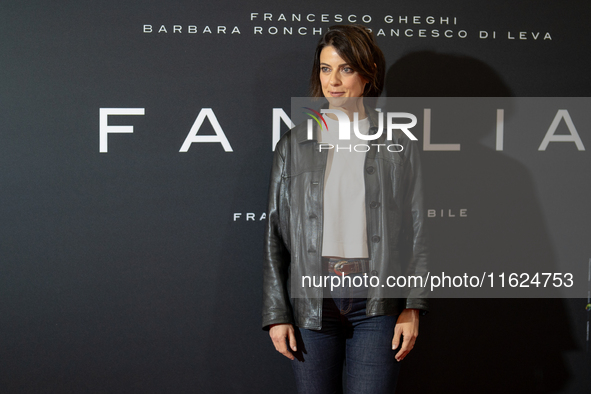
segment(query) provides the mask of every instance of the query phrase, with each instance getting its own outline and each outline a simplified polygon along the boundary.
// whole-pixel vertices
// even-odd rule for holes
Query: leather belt
[[[369,259],[350,259],[328,258],[327,264],[328,272],[331,273],[333,272],[338,275],[342,276],[355,273],[365,273],[369,272]]]

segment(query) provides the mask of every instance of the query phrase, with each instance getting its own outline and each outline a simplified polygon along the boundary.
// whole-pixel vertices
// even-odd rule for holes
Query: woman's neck
[[[354,120],[354,114],[358,112],[358,119],[362,119],[366,118],[366,114],[364,106],[362,97],[347,99],[343,102],[334,102],[334,100],[332,104],[330,99],[329,102],[329,109],[334,109],[339,110],[345,113],[348,117],[351,122]],[[335,114],[327,114],[328,117],[334,120],[338,120]]]

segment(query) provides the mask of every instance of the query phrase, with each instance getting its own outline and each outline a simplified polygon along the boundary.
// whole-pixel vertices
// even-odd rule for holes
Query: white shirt
[[[347,258],[368,258],[365,203],[364,165],[368,141],[357,138],[350,123],[351,140],[338,140],[339,134],[338,122],[325,116],[329,131],[323,129],[319,134],[321,142],[330,144],[335,147],[329,150],[324,180],[323,211],[324,218],[323,225],[323,233],[322,256],[327,256]],[[359,131],[363,134],[368,134],[370,121],[366,118],[359,121]]]

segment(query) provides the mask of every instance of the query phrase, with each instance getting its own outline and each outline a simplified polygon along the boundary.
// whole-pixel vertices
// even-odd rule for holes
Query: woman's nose
[[[338,86],[340,83],[340,79],[338,73],[339,72],[333,72],[331,75],[330,80],[330,82],[329,80],[331,86]]]

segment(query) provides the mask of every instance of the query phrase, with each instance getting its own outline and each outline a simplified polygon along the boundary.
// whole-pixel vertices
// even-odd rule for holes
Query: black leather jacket
[[[291,303],[288,279],[297,280],[304,275],[325,275],[322,265],[323,194],[324,176],[327,159],[327,149],[319,150],[316,129],[312,140],[307,139],[306,124],[300,124],[285,134],[276,145],[270,181],[264,256],[263,329],[272,324],[289,323],[308,329],[320,329],[322,320],[322,289],[314,289],[304,295],[294,296],[292,285]],[[394,130],[392,141],[386,140],[386,129],[377,141],[366,141],[372,147],[366,154],[364,171],[367,233],[371,275],[378,276],[383,285],[389,275],[417,275],[426,276],[428,255],[425,231],[422,180],[417,142],[411,140],[399,130]],[[391,298],[388,289],[379,286],[370,288],[366,307],[367,315],[397,315],[406,307],[428,311],[427,287],[408,290],[402,298]],[[377,111],[366,107],[370,123],[370,135],[377,131],[378,117]],[[389,152],[385,147],[391,144],[403,145],[402,151],[397,153]]]

